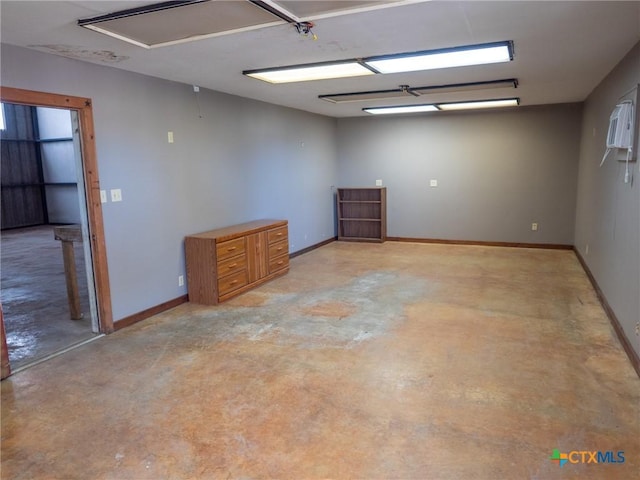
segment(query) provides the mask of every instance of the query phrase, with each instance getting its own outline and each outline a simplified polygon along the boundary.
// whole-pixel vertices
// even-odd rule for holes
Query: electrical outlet
[[[531,226],[531,230],[533,231],[537,231],[538,229],[538,223],[532,223]]]
[[[174,143],[174,135],[173,131],[168,131],[167,138],[168,139],[168,143]]]
[[[382,186],[383,184],[381,179],[379,179],[375,181],[376,186]]]
[[[114,202],[121,202],[122,200],[122,196],[121,189],[112,189],[110,190],[111,196],[111,201]]]
[[[431,179],[430,182],[430,187],[436,187],[438,186],[438,182],[437,179]]]
[[[178,286],[184,286],[184,276],[182,275],[181,274],[178,278]]]

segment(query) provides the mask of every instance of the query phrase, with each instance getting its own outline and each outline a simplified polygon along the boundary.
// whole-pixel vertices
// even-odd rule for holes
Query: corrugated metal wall
[[[34,120],[35,107],[18,105],[4,104],[6,129],[0,133],[0,144],[1,212],[1,229],[38,225],[48,223],[44,193],[43,173],[38,140],[37,124]]]

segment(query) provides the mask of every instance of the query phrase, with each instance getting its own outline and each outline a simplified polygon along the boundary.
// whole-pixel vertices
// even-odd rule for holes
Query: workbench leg
[[[76,269],[73,242],[63,240],[62,243],[64,267],[70,315],[71,319],[75,320],[82,319],[83,315],[81,311]]]

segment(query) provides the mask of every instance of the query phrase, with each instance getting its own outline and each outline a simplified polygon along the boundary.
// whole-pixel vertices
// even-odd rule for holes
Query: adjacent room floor
[[[384,479],[635,479],[640,468],[640,381],[619,344],[585,274],[572,251],[399,243],[367,244],[335,242],[292,260],[289,274],[215,308],[188,303],[21,372],[2,382],[2,478],[129,479],[191,478]],[[567,463],[562,467],[550,458],[555,448],[561,453],[586,451],[623,452],[624,463]]]
[[[11,365],[14,370],[67,347],[93,337],[91,326],[91,317],[82,243],[74,243],[74,249],[81,310],[84,318],[71,321],[65,279],[61,242],[55,239],[52,225],[40,226],[1,231],[1,298]]]

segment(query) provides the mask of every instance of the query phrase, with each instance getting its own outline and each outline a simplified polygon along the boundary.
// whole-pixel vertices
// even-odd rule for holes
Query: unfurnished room
[[[503,479],[637,479],[640,471],[640,222],[639,167],[640,6],[639,2],[190,0],[170,1],[0,1],[0,323],[2,350],[0,479]]]

